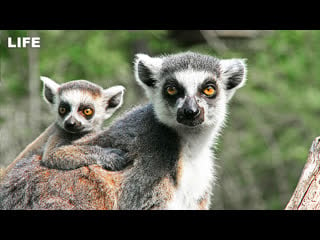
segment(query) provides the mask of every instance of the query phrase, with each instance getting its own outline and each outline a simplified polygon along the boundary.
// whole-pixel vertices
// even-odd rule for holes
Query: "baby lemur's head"
[[[222,125],[226,114],[227,103],[232,97],[236,90],[244,85],[246,78],[246,65],[244,59],[231,59],[223,60],[210,56],[189,52],[158,57],[153,57],[143,54],[137,54],[135,62],[135,76],[137,81],[145,90],[147,95],[153,104],[157,116],[160,121],[172,127],[186,129],[208,126]]]
[[[57,117],[56,120],[59,126],[68,132],[73,133],[85,133],[94,130],[100,129],[104,120],[109,118],[123,103],[123,96],[125,88],[122,86],[115,86],[105,89],[97,85],[85,80],[78,80],[72,81],[59,85],[54,81],[46,77],[41,77],[43,84],[43,95],[45,100],[52,108]]]

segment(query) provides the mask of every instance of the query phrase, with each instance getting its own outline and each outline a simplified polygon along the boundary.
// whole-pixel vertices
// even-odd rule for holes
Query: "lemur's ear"
[[[119,86],[114,86],[103,90],[104,100],[105,104],[106,102],[106,108],[105,106],[106,111],[105,118],[109,118],[116,110],[122,106],[123,102],[123,98],[125,90],[125,87],[118,85]]]
[[[144,87],[145,88],[154,88],[157,82],[157,75],[159,74],[162,64],[163,60],[160,58],[155,57],[151,57],[145,54],[136,54],[134,63],[134,67],[135,77],[138,83]]]
[[[46,102],[53,105],[55,97],[57,93],[58,89],[61,86],[55,82],[51,79],[47,77],[41,76],[40,78],[43,83],[43,96]]]
[[[225,85],[225,90],[226,88],[228,96],[228,100],[230,100],[237,89],[243,87],[246,81],[247,75],[246,59],[227,59],[225,60],[220,60],[220,65],[222,80]]]

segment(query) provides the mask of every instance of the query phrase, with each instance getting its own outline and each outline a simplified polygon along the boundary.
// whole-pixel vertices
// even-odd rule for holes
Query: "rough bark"
[[[308,159],[298,183],[298,184],[290,200],[285,209],[288,210],[320,210],[320,174],[319,170],[320,164],[320,137],[317,137],[313,142],[309,151]]]
[[[41,155],[34,155],[31,157],[27,157],[22,159],[13,167],[11,171],[7,171],[0,183],[0,209],[5,210],[14,210],[21,209],[26,210],[30,209],[37,210],[107,210],[118,209],[118,195],[123,174],[123,171],[113,172],[106,171],[97,165],[92,165],[68,171],[47,168],[40,165]]]

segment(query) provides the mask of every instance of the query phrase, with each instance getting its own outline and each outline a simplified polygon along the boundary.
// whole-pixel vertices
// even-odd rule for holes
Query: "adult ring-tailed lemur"
[[[25,208],[21,201],[28,202],[27,208],[72,209],[89,209],[93,205],[100,209],[208,209],[215,177],[214,155],[211,149],[222,129],[227,112],[227,104],[237,89],[244,85],[246,78],[246,67],[244,59],[231,59],[223,60],[210,56],[189,52],[183,53],[157,57],[152,57],[142,54],[137,54],[134,66],[136,80],[144,89],[151,102],[147,105],[134,108],[115,121],[109,128],[89,139],[79,140],[74,144],[62,147],[58,150],[61,157],[61,152],[74,152],[74,158],[93,158],[96,153],[106,148],[119,149],[125,153],[125,157],[131,160],[131,164],[123,170],[115,172],[105,171],[97,164],[65,172],[58,171],[48,174],[54,176],[55,184],[48,181],[44,187],[52,193],[42,194],[43,187],[38,183],[48,170],[44,170],[37,166],[37,155],[25,159],[6,176],[0,187],[0,208]],[[17,179],[16,174],[29,174],[29,170],[35,177],[28,181]],[[77,193],[68,194],[60,189],[82,187]],[[34,164],[38,170],[34,172],[27,167]],[[23,196],[19,193],[19,189],[23,189],[28,193]],[[82,199],[86,197],[90,200],[90,205]],[[86,155],[80,151],[84,146],[86,150]],[[16,190],[9,187],[14,182]],[[62,183],[61,178],[68,179]],[[86,180],[86,185],[81,183]]]

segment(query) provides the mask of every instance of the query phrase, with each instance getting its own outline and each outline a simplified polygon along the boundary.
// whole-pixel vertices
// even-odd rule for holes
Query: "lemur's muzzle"
[[[71,117],[64,122],[64,127],[67,131],[75,133],[80,132],[83,128],[83,127],[80,121],[78,121],[73,117]]]
[[[183,105],[178,109],[177,114],[177,121],[182,124],[190,126],[196,126],[200,124],[204,121],[204,113],[203,108],[199,107],[195,98],[196,97],[187,97]]]

